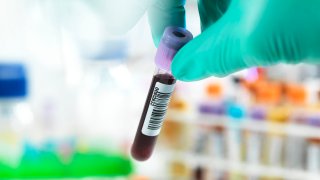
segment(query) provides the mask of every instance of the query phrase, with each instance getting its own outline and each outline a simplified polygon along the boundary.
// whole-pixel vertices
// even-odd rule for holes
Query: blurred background
[[[320,179],[320,66],[310,65],[281,65],[265,68],[253,68],[222,78],[209,78],[205,80],[190,83],[178,82],[169,106],[169,110],[153,155],[147,162],[137,162],[131,158],[129,152],[138,125],[154,70],[154,58],[156,49],[152,41],[146,17],[142,18],[134,28],[124,35],[111,35],[106,32],[107,25],[100,6],[93,1],[69,0],[0,0],[0,179],[11,178],[65,178],[155,180],[174,179],[216,180],[301,179]],[[200,33],[200,24],[196,5],[196,1],[187,1],[187,27],[195,36]]]

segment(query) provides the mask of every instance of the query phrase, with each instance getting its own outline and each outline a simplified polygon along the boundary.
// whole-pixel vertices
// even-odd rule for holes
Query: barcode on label
[[[174,85],[168,85],[157,82],[154,88],[147,113],[144,122],[142,129],[142,133],[148,136],[157,136],[160,132],[165,114],[167,110],[169,101],[170,101],[170,97],[174,87]]]

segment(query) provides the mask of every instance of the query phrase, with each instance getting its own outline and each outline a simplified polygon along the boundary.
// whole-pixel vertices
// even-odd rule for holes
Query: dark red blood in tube
[[[131,155],[132,155],[134,159],[141,161],[147,160],[151,155],[153,151],[156,141],[158,136],[148,136],[142,133],[142,129],[146,116],[153,93],[157,82],[168,85],[174,85],[176,81],[172,75],[168,74],[157,74],[153,76],[152,82],[150,87],[145,105],[143,111],[135,138],[131,149]]]

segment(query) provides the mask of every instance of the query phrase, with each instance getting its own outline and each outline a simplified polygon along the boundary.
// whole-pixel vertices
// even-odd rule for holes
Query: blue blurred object
[[[8,98],[23,97],[27,96],[27,77],[25,67],[23,64],[11,64],[7,63],[9,64],[0,64],[0,98]]]
[[[244,115],[245,117],[245,112],[244,107],[238,104],[230,104],[227,111],[228,111],[228,115],[234,119],[235,120],[239,120],[243,119]]]
[[[30,159],[34,159],[38,158],[38,157],[40,153],[40,152],[37,147],[34,146],[31,142],[27,141],[26,140],[23,144],[23,154]]]
[[[125,59],[128,55],[128,45],[126,41],[124,40],[109,40],[105,42],[91,47],[89,45],[89,48],[85,47],[85,49],[82,49],[83,53],[83,55],[87,58],[99,61],[110,60],[114,60],[116,59],[121,60],[125,60]]]

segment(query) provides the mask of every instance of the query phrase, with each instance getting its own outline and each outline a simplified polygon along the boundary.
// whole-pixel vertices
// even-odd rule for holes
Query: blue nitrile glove
[[[177,79],[188,81],[199,80],[211,76],[224,76],[236,71],[249,67],[256,66],[265,66],[283,62],[295,64],[300,62],[315,63],[320,63],[320,0],[309,0],[305,1],[297,0],[233,0],[224,15],[218,21],[214,22],[225,10],[228,0],[199,0],[199,8],[203,33],[197,37],[181,49],[175,57],[172,66],[173,73]]]

